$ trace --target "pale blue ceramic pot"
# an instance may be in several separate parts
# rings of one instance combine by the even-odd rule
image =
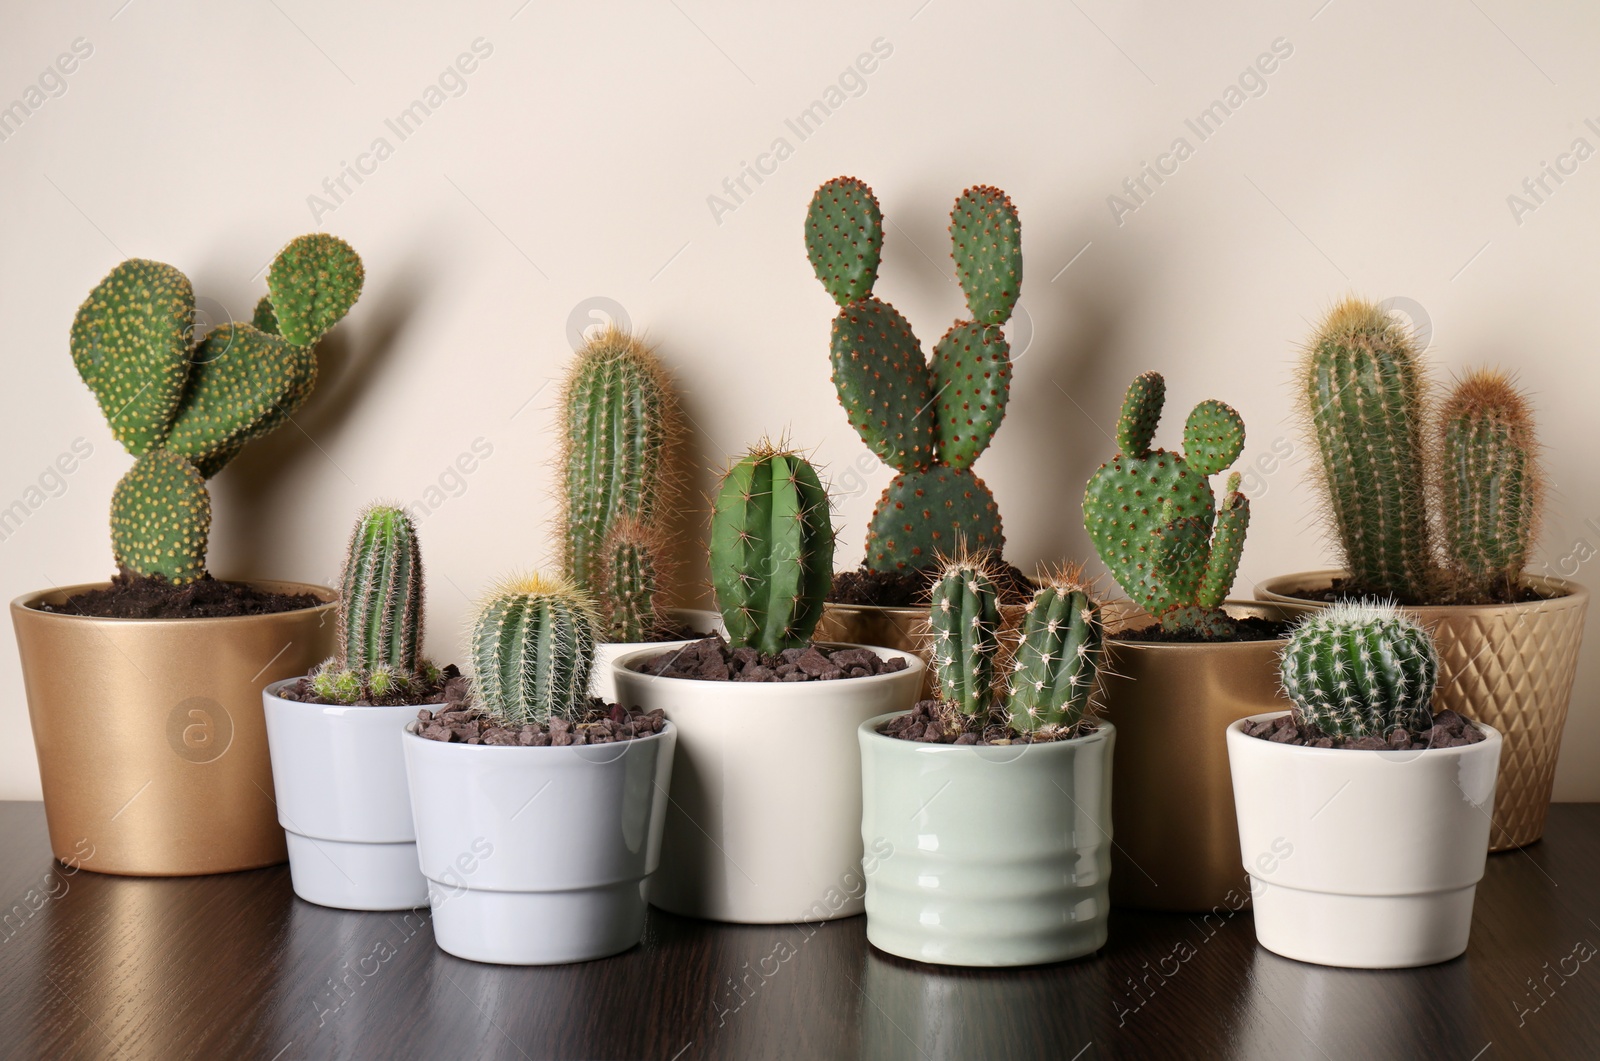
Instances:
[[[1062,961],[1093,953],[1106,943],[1111,839],[1111,772],[1115,727],[1103,720],[1092,734],[1074,740],[1032,745],[989,746],[925,744],[882,736],[877,730],[893,713],[867,720],[858,730],[862,756],[867,935],[872,945],[893,955],[930,963],[963,966],[1020,966]]]

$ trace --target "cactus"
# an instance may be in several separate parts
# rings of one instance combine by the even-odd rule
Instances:
[[[929,621],[933,636],[932,659],[941,701],[956,706],[967,717],[986,721],[995,702],[997,687],[995,671],[999,647],[1000,615],[996,585],[981,562],[964,557],[945,565],[938,581],[933,585]]]
[[[602,600],[606,638],[613,642],[643,642],[660,626],[656,603],[661,580],[661,569],[667,558],[659,536],[635,519],[626,518],[612,527],[603,548]]]
[[[1446,569],[1455,597],[1470,600],[1510,599],[1538,533],[1544,490],[1532,418],[1525,398],[1502,372],[1478,371],[1460,380],[1446,399],[1438,419],[1441,484],[1438,492]]]
[[[349,540],[341,582],[339,613],[339,642],[341,663],[347,668],[370,675],[381,666],[402,677],[419,673],[423,623],[423,568],[415,527],[404,511],[388,505],[373,505],[361,514]]]
[[[74,365],[95,396],[117,440],[138,460],[114,490],[112,513],[113,550],[118,564],[141,576],[159,576],[177,584],[202,578],[211,511],[204,480],[216,475],[249,442],[280,426],[308,397],[317,372],[313,345],[356,301],[364,278],[360,260],[345,242],[324,233],[298,237],[280,252],[268,270],[269,297],[256,307],[253,324],[224,323],[194,344],[194,296],[189,280],[171,266],[142,259],[125,260],[98,283],[76,313],[70,335]]]
[[[568,578],[596,597],[608,627],[617,625],[612,616],[618,606],[653,615],[654,600],[622,602],[614,598],[605,542],[620,523],[631,519],[657,543],[657,558],[665,553],[659,544],[665,535],[665,498],[670,486],[670,457],[681,431],[677,403],[664,368],[645,343],[613,327],[587,342],[577,355],[566,381],[561,401],[562,441],[562,564]]]
[[[1280,654],[1280,679],[1298,722],[1312,725],[1329,736],[1351,738],[1384,736],[1396,727],[1418,733],[1432,725],[1431,703],[1438,676],[1438,659],[1433,639],[1424,628],[1391,605],[1368,602],[1340,602],[1309,615],[1295,627]]]
[[[969,545],[1000,552],[1005,540],[993,494],[969,469],[993,439],[1005,412],[1011,377],[1010,353],[1002,329],[1014,309],[1022,277],[1019,219],[1010,199],[1000,190],[979,185],[962,192],[951,213],[952,256],[972,320],[958,320],[935,346],[930,364],[908,322],[894,307],[872,295],[883,239],[881,211],[871,189],[853,177],[840,177],[821,185],[812,198],[806,218],[806,248],[816,276],[840,308],[831,328],[832,378],[848,420],[871,450],[898,473],[882,496],[871,520],[866,565],[875,571],[930,570],[964,538]]]
[[[1040,585],[1028,605],[1008,687],[1011,728],[1024,733],[1050,727],[1066,728],[1076,725],[1087,712],[1102,653],[1103,629],[1099,607],[1073,572],[1064,572]]]
[[[710,540],[710,573],[716,600],[732,645],[754,647],[766,655],[806,644],[821,617],[824,601],[831,584],[834,536],[828,498],[815,469],[796,452],[762,442],[724,475],[715,503]]]
[[[599,629],[598,615],[592,600],[567,579],[535,576],[505,581],[480,606],[474,621],[471,643],[474,693],[478,703],[493,716],[513,724],[546,723],[556,717],[574,721],[589,710],[588,682]]]
[[[1130,383],[1117,426],[1118,454],[1096,471],[1086,487],[1083,505],[1086,528],[1100,556],[1129,597],[1168,630],[1208,640],[1227,639],[1236,626],[1221,607],[1237,573],[1250,513],[1248,500],[1239,491],[1240,475],[1229,476],[1222,505],[1218,509],[1208,477],[1226,469],[1243,451],[1244,425],[1236,410],[1214,399],[1198,403],[1186,421],[1182,454],[1151,447],[1165,399],[1165,381],[1159,373],[1147,372]]]
[[[1309,342],[1301,362],[1299,388],[1302,414],[1311,426],[1320,458],[1321,487],[1354,591],[1394,595],[1409,603],[1427,599],[1435,577],[1426,505],[1428,475],[1423,447],[1426,380],[1414,339],[1397,321],[1372,303],[1351,298],[1333,309]]]

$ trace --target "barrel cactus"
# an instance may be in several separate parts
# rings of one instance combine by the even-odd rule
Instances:
[[[308,398],[316,377],[315,343],[355,304],[365,279],[361,260],[345,242],[321,232],[297,238],[279,252],[267,272],[268,295],[250,323],[222,323],[196,342],[194,294],[189,280],[173,266],[142,259],[124,260],[96,285],[75,315],[70,346],[77,370],[98,401],[115,438],[137,459],[114,493],[110,528],[117,565],[137,575],[183,584],[203,578],[211,512],[205,480],[216,475],[250,442],[281,426]]]
[[[976,185],[960,194],[951,213],[952,255],[971,319],[957,320],[933,349],[931,364],[906,319],[891,305],[873,295],[883,238],[881,209],[869,186],[850,176],[824,183],[813,195],[806,217],[806,253],[820,282],[840,308],[832,325],[831,356],[834,384],[849,421],[870,449],[897,472],[878,502],[868,526],[866,566],[875,571],[933,570],[941,557],[965,546],[998,554],[1004,545],[1003,527],[992,492],[970,469],[1000,425],[1009,395],[1011,361],[1003,326],[1011,318],[1022,280],[1020,224],[1015,206],[1002,190]]]
[[[1433,639],[1425,629],[1392,605],[1369,602],[1340,602],[1309,615],[1295,627],[1280,654],[1280,679],[1298,722],[1315,727],[1328,736],[1350,738],[1384,736],[1397,727],[1416,733],[1432,726],[1431,704],[1438,677],[1439,663]]]
[[[474,696],[478,704],[491,715],[510,724],[547,723],[553,718],[576,720],[589,710],[588,681],[599,631],[599,617],[591,599],[567,579],[534,575],[505,581],[479,606],[473,623],[471,645]]]
[[[767,655],[807,644],[820,618],[831,581],[834,537],[828,498],[815,469],[795,451],[763,442],[727,471],[717,493],[711,528],[710,571],[715,597],[732,645],[752,647]]]
[[[1083,505],[1085,526],[1102,560],[1129,597],[1168,630],[1207,640],[1226,639],[1236,626],[1221,606],[1236,576],[1250,517],[1249,500],[1239,491],[1240,475],[1231,473],[1219,508],[1208,478],[1228,468],[1241,454],[1246,430],[1238,413],[1228,405],[1209,399],[1193,408],[1185,425],[1183,453],[1151,447],[1165,401],[1165,381],[1158,372],[1146,372],[1128,387],[1117,426],[1118,453],[1094,473],[1086,488]]]

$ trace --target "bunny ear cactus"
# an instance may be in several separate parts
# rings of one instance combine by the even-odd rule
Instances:
[[[1329,736],[1352,738],[1386,735],[1396,727],[1418,733],[1432,725],[1431,703],[1438,677],[1438,657],[1432,637],[1424,628],[1391,605],[1368,602],[1338,602],[1305,618],[1295,627],[1280,654],[1280,677],[1286,696],[1291,700],[1297,722],[1313,725]]]
[[[94,288],[76,313],[71,331],[71,351],[77,371],[94,394],[116,439],[138,460],[115,490],[112,513],[113,550],[118,564],[141,576],[159,576],[177,584],[202,579],[211,509],[203,480],[215,475],[249,442],[280,426],[308,396],[315,379],[314,342],[344,314],[359,295],[363,278],[360,260],[342,239],[317,233],[292,241],[269,268],[269,297],[256,307],[255,324],[230,323],[217,326],[199,344],[194,342],[195,306],[191,283],[180,271],[162,263],[135,258],[120,263]]]
[[[475,699],[493,716],[514,724],[548,723],[551,718],[578,719],[589,709],[588,682],[599,631],[599,617],[592,600],[567,579],[533,576],[506,581],[479,608],[473,624],[471,647]]]
[[[1011,363],[1002,327],[1011,316],[1021,284],[1020,222],[1009,198],[997,189],[979,185],[963,192],[952,211],[950,229],[956,270],[973,320],[958,320],[934,348],[931,364],[905,317],[873,294],[883,241],[882,214],[870,187],[852,177],[840,177],[821,185],[812,198],[806,221],[807,253],[817,277],[840,308],[832,326],[830,353],[835,387],[849,421],[870,449],[898,472],[880,498],[868,528],[866,564],[872,571],[930,570],[960,542],[998,554],[1005,543],[997,506],[986,484],[969,470],[1000,426],[1009,394]]]
[[[795,452],[763,443],[732,467],[723,478],[716,500],[711,527],[710,571],[715,597],[732,645],[753,647],[765,655],[806,644],[822,615],[824,601],[831,584],[834,537],[828,498],[815,469]]]
[[[1087,714],[1099,667],[1103,646],[1103,626],[1099,607],[1072,571],[1045,580],[1029,602],[1010,677],[1009,705],[1011,726],[1022,734],[1050,727],[1071,728]]]
[[[1124,591],[1165,629],[1212,641],[1230,637],[1236,624],[1220,607],[1235,578],[1249,519],[1249,502],[1239,491],[1240,475],[1230,475],[1221,507],[1214,511],[1215,498],[1207,477],[1225,470],[1243,451],[1244,425],[1236,410],[1218,401],[1205,401],[1196,406],[1186,421],[1182,454],[1151,447],[1165,399],[1165,381],[1159,373],[1146,372],[1128,387],[1117,426],[1118,454],[1091,477],[1084,498],[1085,526],[1100,556]]]

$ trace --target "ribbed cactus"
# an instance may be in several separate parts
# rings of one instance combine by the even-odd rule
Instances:
[[[1071,572],[1044,581],[1028,605],[1009,681],[1010,726],[1020,732],[1030,732],[1047,727],[1069,727],[1078,723],[1087,712],[1102,655],[1103,629],[1099,607]]]
[[[1426,506],[1428,476],[1424,448],[1426,380],[1415,340],[1399,321],[1369,302],[1351,298],[1334,308],[1308,343],[1300,366],[1299,393],[1302,414],[1311,426],[1320,459],[1321,486],[1342,556],[1356,591],[1394,595],[1411,602],[1425,601],[1433,584],[1434,565]]]
[[[1292,701],[1297,722],[1313,725],[1329,736],[1352,738],[1383,735],[1398,727],[1417,733],[1432,725],[1431,703],[1438,676],[1438,658],[1431,634],[1392,605],[1367,602],[1340,602],[1307,616],[1295,627],[1280,654],[1280,678],[1286,695]]]
[[[929,619],[932,636],[932,661],[941,701],[953,705],[970,718],[987,719],[997,696],[996,661],[1000,646],[999,633],[1001,621],[997,588],[981,562],[963,557],[947,564],[933,587]]]
[[[613,526],[603,547],[602,592],[600,599],[604,601],[604,634],[610,642],[641,642],[646,640],[659,625],[656,603],[666,556],[659,535],[635,519],[627,518]]]
[[[360,516],[349,540],[341,581],[339,645],[343,665],[363,673],[384,665],[402,676],[418,673],[423,629],[424,580],[420,549],[414,524],[402,509],[385,505],[372,505]]]
[[[972,320],[958,320],[934,348],[931,365],[908,322],[894,307],[872,295],[883,238],[881,210],[870,188],[853,177],[840,177],[821,185],[811,200],[806,219],[807,253],[819,280],[840,308],[830,336],[833,381],[850,423],[875,454],[898,472],[881,496],[868,529],[866,564],[874,570],[930,569],[962,544],[999,553],[1005,541],[992,492],[969,468],[989,444],[1005,413],[1011,374],[1009,348],[1001,328],[1011,316],[1022,282],[1020,225],[1015,208],[1004,192],[983,185],[967,189],[957,200],[951,216],[952,255]]]
[[[116,562],[138,574],[180,583],[202,578],[210,509],[204,483],[253,440],[280,426],[308,397],[317,372],[313,343],[345,314],[358,296],[364,279],[360,260],[345,242],[323,233],[297,238],[278,254],[268,272],[269,298],[256,308],[254,324],[226,323],[194,343],[194,295],[188,279],[170,265],[134,258],[117,265],[91,292],[75,315],[70,337],[74,363],[101,406],[115,437],[139,460],[119,484],[113,500],[112,533]]]
[[[473,626],[471,646],[474,694],[479,705],[494,716],[514,724],[547,723],[553,716],[570,720],[583,716],[589,705],[587,689],[599,629],[597,612],[590,598],[568,580],[533,576],[504,582],[480,605]]]
[[[824,601],[831,585],[834,536],[828,497],[814,468],[794,451],[762,443],[732,467],[723,478],[715,503],[710,539],[710,571],[715,597],[732,645],[753,647],[768,655],[806,644],[822,615]]]
[[[1438,418],[1441,469],[1439,498],[1446,571],[1457,597],[1469,600],[1508,599],[1516,586],[1538,533],[1544,492],[1532,417],[1525,398],[1502,372],[1477,371],[1460,380],[1449,395]]]
[[[606,543],[616,526],[630,520],[656,541],[665,538],[665,497],[671,480],[671,456],[680,433],[679,410],[665,370],[647,345],[624,332],[612,327],[587,342],[577,354],[567,378],[561,402],[562,442],[562,561],[567,577],[597,599],[607,626],[616,626],[612,615],[619,607],[654,614],[654,600],[626,602],[615,600]]]
[[[1239,491],[1240,475],[1230,475],[1221,507],[1217,510],[1208,477],[1226,469],[1243,452],[1244,424],[1235,409],[1212,399],[1195,406],[1185,424],[1183,453],[1151,447],[1165,399],[1165,381],[1159,373],[1148,372],[1136,378],[1128,388],[1117,426],[1118,455],[1098,469],[1087,484],[1083,505],[1085,526],[1103,562],[1130,598],[1167,629],[1209,639],[1227,638],[1236,625],[1221,607],[1237,573],[1250,513],[1248,500]]]

